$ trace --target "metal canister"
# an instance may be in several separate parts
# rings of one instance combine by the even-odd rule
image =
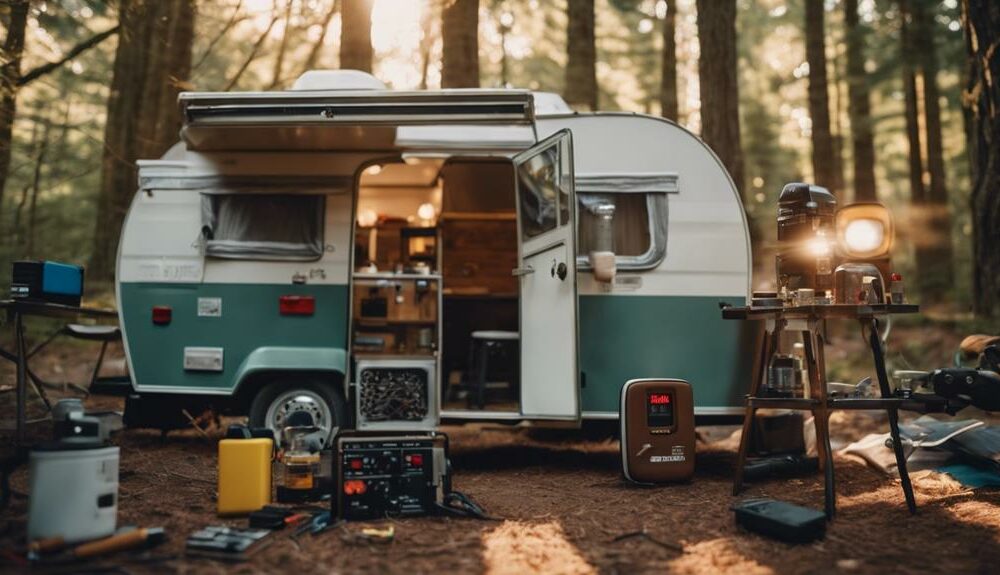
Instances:
[[[769,371],[768,386],[772,394],[786,397],[792,395],[796,384],[796,360],[794,356],[779,354],[773,357]]]
[[[881,274],[875,265],[867,263],[857,263],[849,262],[838,266],[834,273],[834,290],[836,302],[837,304],[882,303],[876,299],[878,295],[873,288],[878,287],[877,291],[881,291],[882,281]],[[874,280],[870,279],[866,282],[866,278],[875,278],[878,283],[877,287],[871,285]]]

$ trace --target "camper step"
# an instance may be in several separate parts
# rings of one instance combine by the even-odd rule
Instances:
[[[99,378],[92,383],[89,389],[91,395],[111,396],[122,397],[128,396],[133,390],[131,380],[129,376],[112,376]]]

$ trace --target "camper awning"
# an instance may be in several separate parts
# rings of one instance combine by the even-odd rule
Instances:
[[[489,136],[498,127],[516,126],[530,130],[534,120],[533,100],[530,92],[511,90],[453,90],[410,92],[397,92],[385,90],[347,91],[324,91],[253,92],[241,93],[182,93],[179,98],[184,123],[182,135],[190,150],[230,150],[397,151],[405,145],[397,141],[397,127],[425,127],[439,128],[481,126]]]

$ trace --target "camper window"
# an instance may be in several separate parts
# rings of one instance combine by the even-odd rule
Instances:
[[[585,257],[592,251],[603,251],[609,249],[615,253],[618,267],[625,269],[647,269],[657,266],[665,254],[666,229],[666,193],[608,193],[578,192],[578,265],[586,268],[589,264]],[[598,224],[603,214],[608,214],[609,208],[613,215],[610,238],[602,236],[607,235],[606,228]]]
[[[545,150],[518,167],[518,184],[520,191],[519,198],[521,214],[522,239],[527,240],[555,228],[558,224],[557,220],[558,206],[557,157],[556,159],[557,148],[553,148]]]
[[[324,195],[237,193],[239,194],[206,194],[202,196],[202,221],[206,255],[221,258],[250,259],[309,260],[319,259],[323,250],[323,231]]]

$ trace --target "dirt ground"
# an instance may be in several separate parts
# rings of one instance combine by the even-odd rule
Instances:
[[[46,568],[52,572],[114,571],[119,572],[216,573],[326,572],[337,573],[667,573],[996,573],[1000,568],[1000,491],[967,491],[944,475],[924,471],[914,477],[919,512],[913,517],[907,512],[898,483],[847,457],[836,457],[838,513],[822,542],[794,547],[749,534],[733,524],[731,478],[735,447],[729,429],[702,429],[703,437],[717,439],[698,444],[696,476],[690,483],[652,488],[633,486],[622,480],[616,440],[583,441],[577,437],[543,437],[514,428],[463,427],[445,430],[451,437],[455,487],[480,503],[496,521],[429,517],[381,522],[378,527],[394,526],[396,538],[389,544],[358,543],[361,523],[294,540],[281,531],[247,563],[231,564],[182,557],[186,535],[206,525],[245,526],[245,519],[221,520],[215,514],[216,442],[223,430],[213,428],[207,438],[192,430],[171,433],[164,441],[156,431],[122,431],[114,440],[122,448],[119,525],[165,526],[169,541],[151,552],[138,555],[123,554],[101,563]],[[15,557],[25,530],[27,473],[23,466],[11,478],[16,495],[0,520],[0,571],[12,572],[28,570]],[[741,497],[774,497],[820,509],[823,497],[821,477],[815,475],[750,484]],[[57,380],[86,381],[92,350],[65,346],[57,355],[40,359],[40,370]],[[881,429],[885,422],[868,415],[834,416],[836,439],[841,443]],[[120,399],[90,398],[87,406],[96,409],[120,408]],[[3,427],[11,424],[10,394],[3,394]],[[615,538],[644,529],[650,537]],[[45,435],[47,423],[32,427],[33,436]],[[0,447],[9,452],[10,432],[5,430]],[[656,542],[681,545],[682,553]],[[9,372],[2,372],[0,383],[9,384]]]

